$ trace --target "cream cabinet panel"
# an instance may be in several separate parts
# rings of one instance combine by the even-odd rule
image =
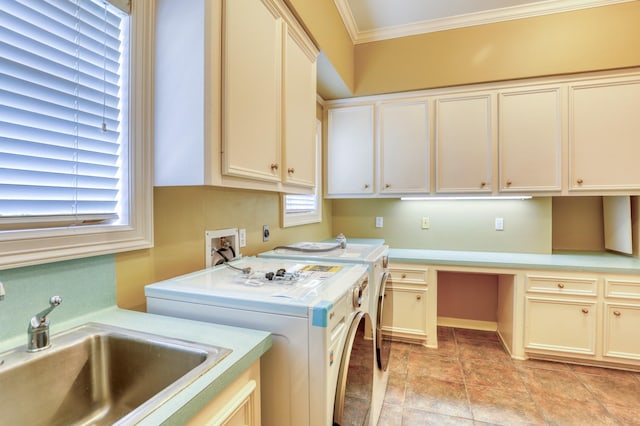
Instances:
[[[369,105],[336,108],[328,110],[327,155],[327,195],[370,195],[374,193],[374,105]]]
[[[561,93],[559,86],[548,88],[532,88],[525,90],[502,92],[499,96],[498,143],[499,149],[500,191],[517,191],[521,192],[538,191],[561,191],[562,130]]]
[[[315,137],[316,131],[316,56],[305,47],[305,43],[290,25],[287,29],[284,62],[284,131],[283,143],[284,161],[282,169],[284,183],[314,188],[317,175],[315,171],[316,157]]]
[[[188,422],[187,426],[205,425],[210,426],[259,426],[261,422],[260,379],[260,361],[257,361],[224,389],[221,393],[199,412]]]
[[[234,0],[225,2],[224,24],[225,32],[223,51],[224,58],[223,77],[223,98],[224,118],[223,127],[222,172],[226,175],[243,177],[271,181],[280,181],[281,154],[280,135],[281,108],[282,54],[283,21],[275,8],[266,2],[254,0]]]
[[[380,192],[392,194],[403,193],[430,193],[430,164],[429,119],[428,102],[424,100],[380,103],[378,108],[379,118],[380,180]]]
[[[640,304],[605,303],[604,344],[603,356],[607,357],[640,360]]]
[[[492,188],[493,141],[492,134],[492,95],[474,95],[442,98],[435,100],[435,132],[436,154],[436,191],[441,193],[452,192],[491,192]]]
[[[596,301],[555,298],[548,298],[527,296],[525,310],[526,315],[525,322],[525,348],[529,350],[539,350],[584,355],[595,355],[596,345],[596,332],[597,314]]]
[[[383,319],[382,317],[383,330],[389,333],[400,340],[415,339],[421,341],[426,341],[427,333],[426,327],[427,309],[427,288],[419,289],[403,287],[388,287],[385,293],[385,305],[390,303],[393,307],[392,310],[387,309],[383,311]],[[388,314],[391,310],[392,315]]]
[[[570,190],[601,190],[634,189],[640,188],[640,168],[637,163],[640,156],[640,80],[616,80],[577,84],[571,84],[569,88],[569,108]]]

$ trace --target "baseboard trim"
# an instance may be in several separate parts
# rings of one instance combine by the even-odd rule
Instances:
[[[459,328],[479,330],[488,331],[497,331],[498,327],[497,322],[466,319],[446,317],[437,317],[437,325],[442,326]]]

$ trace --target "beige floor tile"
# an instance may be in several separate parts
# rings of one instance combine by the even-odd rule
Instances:
[[[477,386],[467,386],[467,390],[469,397],[470,405],[474,420],[495,424],[518,425],[544,425],[545,421],[537,406],[527,392],[515,391],[507,389],[492,388]]]
[[[462,359],[461,362],[465,383],[469,386],[482,386],[512,390],[516,392],[526,392],[527,390],[516,368],[510,363],[502,362],[498,362],[476,358],[469,358],[467,359]]]
[[[460,417],[471,418],[467,397],[464,384],[460,383],[452,382],[426,377],[420,378],[413,378],[409,377],[407,380],[407,385],[404,406],[407,408],[413,408],[430,412]]]

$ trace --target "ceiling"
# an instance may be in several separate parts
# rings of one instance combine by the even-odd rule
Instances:
[[[555,13],[624,2],[633,0],[463,0],[334,0],[352,40],[356,44],[468,26]]]

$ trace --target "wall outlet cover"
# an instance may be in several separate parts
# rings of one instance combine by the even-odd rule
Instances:
[[[383,217],[376,217],[376,221],[375,224],[376,228],[382,228],[383,226]]]

